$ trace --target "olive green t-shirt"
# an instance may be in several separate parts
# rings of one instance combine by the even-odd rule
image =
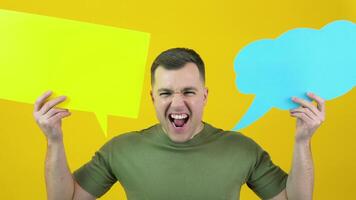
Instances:
[[[204,129],[190,140],[184,143],[176,143],[170,140],[159,124],[140,131],[122,134],[113,138],[108,142],[93,156],[92,160],[74,172],[74,176],[79,185],[88,192],[97,197],[101,196],[110,189],[115,182],[119,181],[125,189],[128,200],[234,200],[239,199],[241,185],[246,183],[260,198],[265,199],[273,197],[282,191],[286,186],[287,174],[277,166],[273,164],[268,154],[251,139],[237,132],[225,131],[204,123]]]

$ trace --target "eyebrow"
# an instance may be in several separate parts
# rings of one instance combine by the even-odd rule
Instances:
[[[197,88],[193,87],[186,87],[181,90],[183,91],[189,91],[194,90],[192,91],[197,91]],[[173,92],[173,90],[171,89],[165,88],[161,88],[157,90],[159,91],[157,92]]]

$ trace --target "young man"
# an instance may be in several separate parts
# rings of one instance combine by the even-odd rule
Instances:
[[[102,147],[89,162],[76,171],[72,175],[68,167],[65,154],[61,126],[61,119],[70,115],[68,110],[56,108],[56,105],[65,100],[64,96],[45,102],[52,92],[45,93],[35,103],[34,114],[36,121],[46,136],[48,144],[46,163],[46,182],[48,199],[94,199],[104,194],[117,180],[123,185],[129,200],[177,200],[187,199],[192,200],[199,200],[238,199],[241,186],[246,183],[260,198],[277,200],[288,199],[312,199],[314,177],[312,157],[310,150],[310,143],[312,135],[324,120],[325,116],[325,108],[323,99],[313,94],[308,95],[318,103],[316,108],[312,103],[297,98],[293,100],[302,106],[290,111],[292,116],[297,118],[297,124],[292,168],[289,176],[277,166],[273,164],[268,154],[251,139],[239,133],[218,129],[207,123],[202,121],[203,110],[207,101],[208,91],[205,85],[205,75],[204,64],[199,55],[191,49],[181,48],[174,48],[161,53],[154,62],[151,69],[151,78],[152,88],[151,95],[158,119],[160,123],[143,130],[123,134],[113,138]]]

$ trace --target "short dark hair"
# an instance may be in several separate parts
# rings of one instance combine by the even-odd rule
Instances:
[[[193,63],[197,65],[201,79],[202,79],[203,83],[205,83],[205,68],[203,60],[201,58],[198,53],[191,49],[185,48],[171,48],[159,54],[152,64],[151,69],[151,84],[152,86],[155,80],[154,76],[156,69],[160,66],[166,69],[170,70],[174,70],[182,68],[185,64],[189,63]]]

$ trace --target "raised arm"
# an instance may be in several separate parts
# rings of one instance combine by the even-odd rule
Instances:
[[[35,103],[33,115],[38,125],[44,134],[47,140],[47,149],[45,165],[45,174],[47,194],[47,199],[52,200],[70,200],[75,199],[92,200],[96,198],[85,191],[77,184],[73,178],[67,163],[63,140],[63,135],[61,125],[63,118],[70,116],[71,113],[66,109],[56,108],[59,103],[65,101],[66,97],[62,96],[47,102],[45,101],[52,93],[50,90],[38,98]]]
[[[297,118],[296,130],[292,167],[288,176],[286,189],[270,200],[309,200],[313,199],[314,179],[314,167],[311,149],[311,138],[320,125],[325,121],[325,101],[320,97],[311,93],[307,95],[318,103],[316,107],[312,103],[302,99],[296,98],[292,100],[301,105],[299,108],[290,110],[291,116]]]

